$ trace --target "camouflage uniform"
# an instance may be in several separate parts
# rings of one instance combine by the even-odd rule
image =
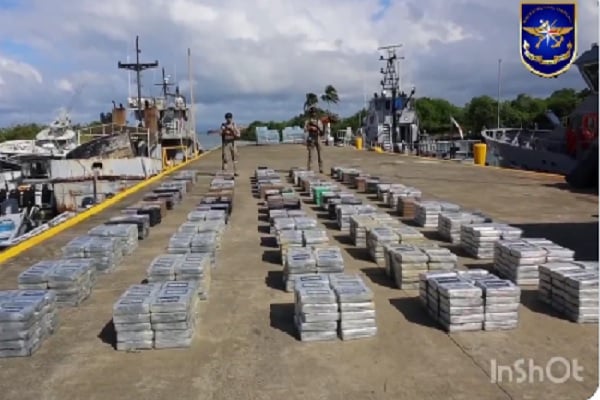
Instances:
[[[306,140],[307,150],[308,152],[307,169],[311,171],[314,154],[316,150],[319,170],[322,174],[323,170],[323,164],[321,154],[321,145],[320,138],[323,134],[323,126],[322,122],[318,119],[313,114],[306,120],[304,128]]]
[[[237,170],[238,154],[236,145],[235,141],[240,137],[240,132],[236,125],[233,121],[229,120],[221,125],[222,147],[222,158],[223,170],[227,169],[229,164],[232,163],[233,165],[233,172],[237,177]]]

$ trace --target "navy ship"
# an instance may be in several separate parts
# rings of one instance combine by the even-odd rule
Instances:
[[[561,122],[550,110],[547,114],[548,118],[554,125],[554,130],[532,130],[517,128],[484,129],[481,133],[487,145],[487,153],[486,164],[494,166],[521,169],[568,175],[584,160],[588,157],[598,139],[598,44],[593,44],[590,49],[585,52],[574,62],[585,82],[590,92],[569,116]]]

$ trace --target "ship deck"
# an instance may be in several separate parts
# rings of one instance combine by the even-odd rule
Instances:
[[[114,337],[110,322],[113,303],[129,285],[143,281],[148,263],[166,248],[167,241],[208,186],[211,174],[220,167],[220,151],[212,152],[189,166],[206,173],[182,203],[140,243],[140,248],[113,273],[100,276],[92,294],[80,307],[60,310],[60,329],[30,358],[0,359],[0,391],[3,399],[89,399],[237,399],[336,399],[345,400],[386,399],[566,399],[589,398],[598,386],[598,325],[578,325],[561,318],[537,300],[535,288],[523,288],[519,328],[513,331],[446,334],[425,314],[413,292],[396,289],[376,265],[365,258],[365,252],[350,245],[345,237],[324,219],[332,243],[342,247],[347,271],[362,273],[368,285],[374,290],[379,333],[375,338],[344,342],[303,343],[294,338],[292,295],[281,290],[281,266],[275,263],[275,248],[263,247],[264,225],[258,218],[258,200],[251,195],[250,178],[257,166],[264,165],[285,172],[292,166],[304,166],[307,150],[298,145],[240,147],[239,177],[236,183],[234,213],[224,237],[212,279],[209,301],[202,303],[200,320],[193,346],[189,349],[118,352],[111,347]],[[385,155],[344,148],[324,148],[325,165],[359,165],[364,171],[420,188],[425,198],[452,201],[466,208],[482,210],[498,220],[523,227],[530,236],[542,236],[577,250],[577,259],[596,260],[598,252],[598,198],[595,194],[575,193],[565,189],[560,177],[397,155]],[[138,194],[5,263],[0,270],[0,289],[16,288],[17,275],[38,260],[59,256],[62,245],[142,197]],[[581,383],[572,378],[561,384],[518,381],[491,383],[492,365],[509,365],[521,359],[543,366],[554,356],[577,361],[583,368]],[[480,266],[482,261],[461,257],[461,267]],[[302,206],[314,215],[311,204]],[[556,376],[562,376],[557,363]]]

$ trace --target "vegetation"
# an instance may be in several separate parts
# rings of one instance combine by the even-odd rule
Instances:
[[[477,96],[462,107],[455,105],[444,99],[423,97],[415,100],[416,107],[421,123],[421,129],[430,134],[438,135],[451,133],[454,129],[449,117],[454,117],[461,126],[465,134],[478,135],[483,127],[494,128],[497,124],[497,112],[498,104],[497,100],[489,96]],[[502,126],[521,127],[529,127],[537,124],[539,128],[550,128],[549,122],[544,115],[547,110],[551,110],[560,118],[565,117],[571,113],[583,98],[589,94],[589,89],[578,91],[572,89],[562,89],[554,92],[548,97],[544,99],[522,94],[511,100],[501,101],[500,106],[500,120]],[[250,124],[243,134],[245,140],[255,140],[255,127],[260,126],[266,126],[270,129],[282,130],[286,126],[303,125],[305,114],[299,114],[286,121],[255,121]],[[356,131],[361,125],[361,121],[367,111],[363,109],[345,118],[337,119],[332,126],[332,132],[349,127]],[[312,92],[305,95],[304,110],[311,106],[316,106],[318,116],[333,115],[327,110],[319,108],[319,96]],[[334,86],[328,85],[320,99],[327,105],[336,104],[340,101]],[[335,92],[335,96],[330,95]]]
[[[451,116],[457,120],[465,133],[471,132],[476,136],[483,127],[497,127],[497,100],[487,96],[477,96],[462,107],[453,104],[444,99],[423,97],[415,100],[416,107],[421,123],[421,129],[430,134],[445,134],[453,132],[453,127],[450,121]],[[502,101],[500,105],[501,126],[526,127],[537,124],[539,128],[549,128],[549,123],[544,116],[545,110],[552,110],[560,119],[570,114],[583,98],[589,94],[589,90],[577,91],[573,89],[562,89],[554,92],[546,99],[536,98],[522,93],[512,100]],[[286,121],[253,121],[242,133],[243,140],[256,140],[255,130],[257,126],[266,126],[280,131],[287,126],[303,126],[306,110],[311,106],[316,107],[318,117],[328,117],[332,122],[332,132],[349,127],[356,131],[361,125],[361,121],[366,114],[366,110],[361,110],[343,119],[331,112],[330,107],[339,103],[340,99],[336,89],[328,84],[321,95],[311,92],[306,94],[303,108],[304,112],[293,117]],[[22,124],[0,129],[0,141],[23,139],[33,139],[43,126],[36,124]],[[100,124],[100,121],[94,121],[84,126],[94,126]],[[325,108],[320,107],[320,102],[326,104]]]
[[[0,142],[12,140],[33,140],[39,132],[45,128],[45,126],[39,124],[31,123],[29,124],[19,124],[4,128],[0,128]],[[94,121],[83,125],[77,124],[72,127],[75,131],[76,130],[87,127],[91,127],[102,124],[99,121]],[[81,141],[85,141],[84,137]]]

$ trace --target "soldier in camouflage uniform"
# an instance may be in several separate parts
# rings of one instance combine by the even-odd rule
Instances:
[[[304,126],[306,145],[307,145],[308,155],[307,168],[311,170],[314,153],[316,150],[319,168],[319,172],[323,174],[323,165],[321,153],[321,137],[324,133],[323,124],[316,116],[316,109],[312,106],[308,111],[309,118],[306,121]]]
[[[222,169],[226,170],[229,163],[233,163],[233,171],[235,176],[238,176],[237,169],[238,155],[235,141],[240,138],[240,132],[232,118],[232,113],[227,112],[225,116],[226,121],[221,126],[222,148]]]

